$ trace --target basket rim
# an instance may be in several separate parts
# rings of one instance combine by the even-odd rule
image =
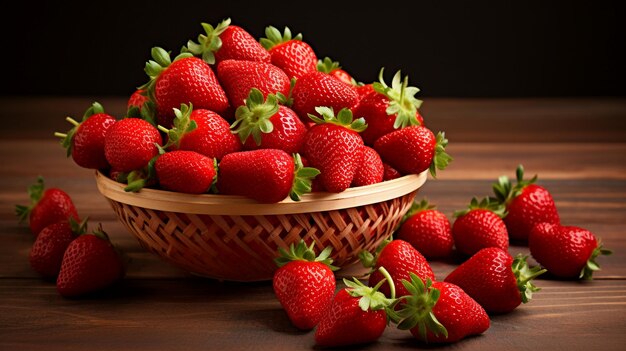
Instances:
[[[158,189],[145,188],[136,193],[124,191],[125,184],[116,182],[97,170],[95,176],[97,187],[100,193],[110,200],[134,206],[155,210],[174,212],[213,215],[275,215],[304,213],[337,210],[373,204],[397,198],[417,190],[426,182],[428,170],[416,175],[409,175],[375,184],[365,186],[349,188],[340,193],[315,192],[302,195],[300,201],[294,201],[289,198],[277,203],[265,204],[242,196],[211,194],[187,194]]]

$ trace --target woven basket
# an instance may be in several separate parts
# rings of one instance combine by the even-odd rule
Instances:
[[[276,266],[273,261],[279,247],[285,248],[303,239],[308,243],[314,242],[317,252],[328,246],[332,247],[333,264],[342,268],[338,273],[357,267],[358,253],[363,250],[374,251],[382,241],[390,236],[412,204],[418,190],[426,181],[427,173],[406,176],[397,179],[363,187],[350,188],[340,194],[318,193],[305,194],[298,203],[288,199],[275,204],[262,204],[244,197],[224,195],[192,195],[152,189],[143,189],[137,193],[124,192],[124,184],[113,181],[100,172],[96,172],[97,187],[103,196],[107,198],[119,219],[139,241],[141,245],[175,266],[191,273],[221,280],[242,281],[258,281],[271,279]]]

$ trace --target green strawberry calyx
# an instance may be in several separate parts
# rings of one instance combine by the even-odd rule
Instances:
[[[160,125],[156,128],[167,135],[167,143],[161,147],[162,149],[167,150],[171,148],[178,149],[181,141],[185,135],[193,131],[197,128],[197,123],[189,117],[193,111],[193,104],[189,103],[190,104],[181,104],[180,109],[175,108],[173,109],[175,116],[173,120],[173,128],[168,129]]]
[[[403,279],[402,283],[410,295],[397,298],[401,304],[401,308],[397,310],[392,309],[388,310],[388,314],[393,322],[397,324],[398,329],[405,330],[409,330],[417,327],[421,339],[427,342],[427,332],[429,331],[435,335],[444,335],[447,339],[448,335],[447,329],[436,319],[433,309],[440,297],[440,290],[432,287],[432,281],[428,278],[425,284],[421,278],[411,272],[409,281]]]
[[[414,125],[421,125],[416,116],[417,112],[423,102],[414,96],[421,90],[416,87],[408,86],[408,76],[405,76],[402,80],[401,71],[397,71],[392,80],[391,88],[386,84],[383,77],[384,68],[381,68],[379,75],[379,82],[374,82],[373,87],[375,91],[386,96],[389,100],[389,104],[386,110],[388,115],[397,115],[393,126],[396,129]]]
[[[86,121],[90,117],[95,114],[105,113],[104,108],[100,103],[95,102],[86,110],[80,123],[71,117],[65,117],[66,121],[72,124],[72,128],[66,133],[55,132],[54,135],[57,137],[61,138],[61,144],[67,151],[67,157],[70,157],[73,147],[73,139],[76,132],[80,126],[82,122]]]
[[[279,110],[278,98],[274,94],[270,94],[265,98],[260,90],[256,88],[252,88],[249,93],[244,105],[240,106],[236,109],[235,115],[236,119],[231,126],[233,133],[238,135],[242,144],[251,136],[258,147],[262,142],[262,134],[266,133],[270,133],[274,130],[274,126],[270,120]]]
[[[312,180],[321,173],[318,169],[311,167],[304,167],[302,161],[301,156],[297,153],[293,155],[294,163],[294,178],[290,193],[290,198],[294,201],[300,201],[300,199],[303,194],[311,192],[312,186]]]
[[[75,221],[77,220],[72,217],[68,217],[68,222],[70,226],[72,234],[76,237],[82,235],[86,233],[88,229],[88,217],[86,218],[81,222]]]
[[[342,68],[339,62],[335,61],[333,61],[330,57],[326,57],[322,60],[318,60],[317,66],[317,70],[324,73],[330,73],[336,70],[338,70]]]
[[[333,271],[339,268],[332,265],[333,260],[330,256],[332,249],[330,246],[321,251],[319,255],[316,255],[314,248],[315,246],[315,242],[313,242],[308,246],[302,238],[297,244],[291,243],[288,250],[281,247],[278,248],[279,255],[274,260],[277,266],[281,267],[292,261],[297,261],[318,262],[326,265]]]
[[[449,164],[453,159],[445,150],[448,144],[448,140],[445,136],[445,132],[440,131],[436,136],[436,141],[433,159],[429,167],[429,171],[432,177],[436,179],[436,174],[437,170],[444,170]]]
[[[524,180],[524,167],[520,164],[516,169],[516,179],[517,181],[515,185],[513,185],[508,177],[504,175],[499,177],[497,182],[492,185],[495,196],[497,200],[505,204],[509,203],[515,198],[520,195],[525,187],[536,182],[538,177],[536,174],[533,178],[528,180]]]
[[[156,109],[155,104],[150,98],[148,90],[141,90],[140,94],[149,98],[139,107],[133,105],[128,107],[125,117],[130,118],[139,118],[145,120],[157,128],[156,113]]]
[[[221,22],[215,27],[207,23],[201,23],[201,25],[205,31],[205,34],[199,34],[197,43],[191,40],[188,41],[187,45],[182,48],[181,53],[190,53],[201,58],[209,64],[215,64],[215,53],[222,47],[222,42],[220,35],[230,26],[231,22],[230,17]]]
[[[45,189],[44,179],[41,175],[37,179],[36,183],[28,187],[27,192],[31,201],[30,205],[15,205],[15,211],[17,216],[20,223],[24,222],[28,217],[34,207],[35,207],[42,197]]]
[[[453,217],[457,218],[465,215],[471,211],[479,209],[487,210],[493,212],[501,218],[505,217],[507,213],[504,205],[500,202],[495,199],[490,197],[486,197],[480,200],[474,196],[470,202],[470,203],[466,209],[455,211]]]
[[[284,43],[288,42],[292,40],[302,41],[302,34],[300,33],[293,37],[291,30],[287,27],[285,27],[283,34],[276,28],[272,26],[268,26],[265,30],[266,37],[261,38],[259,42],[268,51],[277,46]]]
[[[377,286],[371,287],[367,286],[357,279],[353,277],[353,280],[343,279],[343,281],[346,286],[346,290],[351,297],[359,298],[359,307],[364,311],[372,311],[385,310],[386,314],[396,302],[395,295],[395,287],[392,278],[388,272],[384,267],[380,267],[379,270],[385,278],[378,282]],[[391,297],[386,296],[378,290],[385,282],[389,285],[391,293],[390,292]]]
[[[127,192],[137,192],[147,186],[156,182],[156,176],[155,163],[158,158],[165,150],[159,145],[155,143],[156,146],[159,150],[159,154],[151,159],[146,166],[140,169],[132,171],[125,175],[127,186],[123,189]]]
[[[516,279],[522,303],[526,303],[530,301],[532,297],[532,293],[541,290],[537,287],[531,281],[547,271],[546,269],[542,269],[537,266],[531,268],[528,264],[527,260],[529,256],[519,253],[514,259],[512,265],[512,270]]]
[[[598,239],[598,243],[596,247],[587,261],[585,265],[581,271],[579,277],[581,279],[587,280],[591,280],[594,272],[600,270],[599,264],[595,261],[598,256],[603,255],[611,255],[612,251],[603,247],[603,245],[600,239]]]
[[[359,133],[363,131],[367,128],[367,125],[364,118],[353,119],[352,111],[347,108],[342,108],[336,115],[331,107],[320,106],[315,108],[315,110],[322,118],[319,117],[313,114],[308,114],[309,118],[317,124],[334,124]]]
[[[435,205],[430,204],[427,198],[423,198],[420,202],[414,201],[411,206],[411,207],[407,213],[403,216],[402,223],[406,221],[409,218],[423,211],[436,209]]]

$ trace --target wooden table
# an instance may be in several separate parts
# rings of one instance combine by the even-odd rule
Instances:
[[[66,155],[51,134],[68,129],[63,119],[66,115],[80,117],[92,100],[85,98],[13,98],[1,97],[0,107],[3,123],[0,142],[0,272],[0,350],[137,350],[254,349],[281,350],[314,348],[313,333],[300,332],[291,326],[273,294],[270,282],[244,283],[221,282],[193,276],[174,268],[142,249],[117,220],[105,199],[97,191],[92,171],[79,168]],[[430,127],[435,130],[445,130],[450,140],[449,151],[456,160],[435,180],[429,179],[418,197],[426,196],[448,215],[464,206],[474,196],[490,195],[490,184],[501,175],[511,176],[519,163],[524,164],[528,174],[540,174],[539,182],[553,194],[563,222],[588,228],[603,240],[615,254],[598,259],[602,268],[590,282],[556,280],[544,277],[535,282],[541,289],[531,302],[506,315],[492,316],[490,329],[482,335],[464,340],[448,347],[458,349],[505,350],[625,350],[626,342],[626,99],[473,99],[426,99],[422,110]],[[66,299],[57,294],[54,283],[42,280],[30,269],[27,258],[33,239],[26,226],[18,224],[13,212],[13,205],[27,202],[26,189],[38,175],[45,176],[48,185],[63,188],[72,196],[81,216],[90,216],[91,223],[101,222],[116,244],[132,258],[126,278],[120,285],[104,294],[78,299]],[[389,327],[379,341],[364,348],[371,350],[421,348],[408,333]],[[125,98],[104,98],[99,100],[109,112],[120,116],[125,106]],[[441,280],[455,267],[455,263],[431,261],[436,277]],[[528,252],[527,246],[511,246],[511,253]]]

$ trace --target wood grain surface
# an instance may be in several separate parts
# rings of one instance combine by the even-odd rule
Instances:
[[[144,250],[117,220],[105,199],[98,193],[92,171],[79,168],[67,157],[51,133],[66,130],[64,115],[80,116],[92,100],[85,98],[43,98],[1,97],[0,112],[6,123],[0,132],[0,312],[0,350],[291,350],[314,349],[313,332],[299,332],[289,322],[273,294],[270,282],[248,283],[221,282],[188,274],[173,267]],[[614,255],[599,258],[602,268],[591,282],[568,281],[542,275],[535,284],[543,289],[536,293],[532,301],[509,314],[491,316],[491,328],[485,333],[442,348],[465,350],[625,350],[626,339],[626,99],[510,99],[504,100],[426,99],[423,112],[431,128],[446,131],[450,141],[449,150],[455,161],[437,179],[429,178],[417,196],[429,199],[452,219],[452,212],[465,206],[473,196],[490,195],[492,182],[502,175],[514,176],[514,168],[521,162],[529,175],[538,174],[539,180],[554,196],[563,223],[587,228],[600,237]],[[14,204],[27,203],[26,189],[39,175],[44,176],[48,185],[63,188],[72,196],[80,214],[89,217],[92,223],[101,223],[112,239],[130,258],[127,275],[121,283],[99,294],[79,299],[63,299],[56,291],[54,283],[39,278],[29,267],[27,258],[33,239],[26,225],[17,223],[13,210]],[[378,342],[356,349],[381,350],[433,348],[414,341],[410,334],[389,327]],[[443,279],[462,259],[454,258],[446,261],[431,261],[437,279]],[[121,115],[126,102],[124,98],[99,99],[110,112]],[[512,244],[511,253],[528,253],[528,247]]]

